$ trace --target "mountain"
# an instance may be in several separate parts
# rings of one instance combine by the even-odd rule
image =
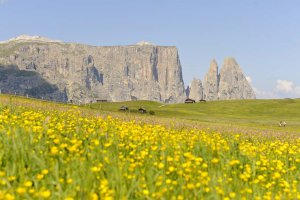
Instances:
[[[251,86],[247,80],[240,67],[234,58],[230,57],[224,59],[224,63],[222,69],[221,67],[220,74],[216,60],[212,60],[210,66],[209,70],[206,75],[203,82],[203,86],[199,84],[191,84],[189,89],[190,93],[189,97],[197,100],[201,97],[206,100],[219,100],[242,99],[255,99],[256,96]],[[191,95],[191,91],[194,91],[193,95]],[[195,81],[193,79],[192,83]]]
[[[218,98],[222,100],[235,99],[255,99],[256,97],[254,92],[251,86],[248,82],[240,67],[234,58],[230,57],[229,58],[225,58],[223,66],[220,72],[220,76],[218,94]]]
[[[191,83],[189,90],[189,95],[188,93],[189,98],[194,99],[192,100],[198,101],[203,99],[203,88],[202,83],[200,79],[194,78]]]
[[[216,60],[213,59],[210,64],[210,66],[209,70],[206,75],[204,79],[203,86],[204,90],[203,95],[203,99],[208,100],[217,100],[218,98],[219,77],[218,70],[218,66]]]
[[[186,97],[182,75],[182,70],[177,48],[172,46],[159,46],[146,42],[141,42],[135,45],[123,46],[93,46],[71,43],[67,43],[38,36],[31,36],[23,35],[0,43],[0,66],[2,70],[7,71],[12,67],[17,72],[1,78],[0,83],[0,88],[2,92],[18,93],[23,95],[27,94],[59,101],[89,102],[98,100],[113,101],[148,100],[172,103],[183,102]],[[30,79],[22,75],[18,76],[14,76],[14,74],[23,74],[29,71],[32,72]],[[43,91],[43,93],[35,92],[32,91]],[[43,88],[46,84],[48,89]]]

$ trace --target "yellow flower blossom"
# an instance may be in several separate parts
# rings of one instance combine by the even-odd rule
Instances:
[[[128,121],[117,119],[113,113],[108,117],[100,117],[98,112],[80,106],[75,109],[68,105],[38,108],[28,106],[15,106],[11,109],[5,109],[0,101],[0,155],[2,155],[0,174],[0,199],[69,199],[84,198],[96,200],[103,199],[170,199],[178,200],[203,198],[224,199],[296,199],[300,197],[298,175],[300,159],[300,138],[296,135],[278,135],[254,133],[219,133],[209,129],[201,130],[184,128],[180,129],[142,122],[136,120]]]

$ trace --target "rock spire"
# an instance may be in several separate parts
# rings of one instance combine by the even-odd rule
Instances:
[[[218,95],[219,99],[225,100],[232,99],[255,99],[256,97],[254,92],[251,86],[247,80],[240,67],[234,58],[230,57],[226,58],[225,58],[223,66],[220,72],[219,90]]]
[[[213,59],[210,64],[210,66],[209,70],[206,75],[203,82],[204,92],[204,99],[207,100],[217,100],[218,98],[218,86],[219,78],[218,71],[218,67],[217,63],[215,59]]]
[[[200,79],[194,78],[191,83],[191,85],[189,89],[189,95],[188,93],[189,98],[194,99],[192,100],[198,101],[203,99],[203,88],[202,83]]]
[[[216,60],[214,59],[211,61],[209,70],[206,75],[203,82],[203,86],[200,86],[199,81],[195,82],[195,80],[193,80],[190,88],[189,89],[190,93],[189,98],[196,98],[200,97],[194,94],[199,93],[199,91],[203,91],[203,99],[208,100],[218,100],[241,99],[255,99],[256,96],[251,86],[244,75],[242,70],[234,58],[229,57],[224,59],[223,67],[221,69],[219,74],[218,70],[218,66]],[[193,90],[193,96],[191,94]]]

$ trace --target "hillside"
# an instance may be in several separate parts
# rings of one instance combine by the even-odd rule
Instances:
[[[102,111],[121,112],[117,110],[123,105],[128,106],[130,110],[129,113],[136,114],[142,115],[137,112],[138,108],[143,107],[149,111],[154,111],[156,117],[172,118],[181,119],[202,123],[213,126],[218,125],[224,125],[233,127],[240,126],[285,131],[296,131],[300,132],[300,99],[282,99],[278,100],[241,100],[219,101],[209,101],[205,103],[187,104],[172,104],[172,105],[146,101],[121,102],[115,103],[101,103],[89,104],[88,107]],[[283,128],[278,126],[280,120],[287,121],[288,126]]]
[[[164,106],[158,103],[141,101],[127,103],[132,109],[129,114],[114,112],[120,104],[106,103],[88,106],[95,107],[95,109],[75,105],[28,99],[23,97],[0,95],[0,168],[1,184],[0,199],[47,199],[51,200],[92,199],[118,200],[129,199],[172,199],[176,200],[191,199],[253,199],[298,199],[299,195],[300,143],[299,134],[287,133],[286,129],[268,132],[259,127],[253,132],[255,125],[252,121],[256,115],[266,123],[272,121],[287,111],[284,116],[292,120],[298,120],[299,113],[299,100],[241,101],[213,102],[205,104],[186,105],[182,104]],[[158,111],[156,116],[133,114],[140,105]],[[233,128],[219,125],[226,122],[235,122]],[[217,122],[208,124],[202,121],[208,118]],[[241,129],[243,123],[253,126]],[[290,128],[299,128],[299,124],[295,124]],[[188,116],[199,121],[189,121]],[[207,128],[198,127],[205,123]],[[241,111],[250,105],[251,109]],[[180,128],[180,123],[186,126]],[[218,131],[212,130],[218,127]]]
[[[147,123],[162,124],[169,126],[176,126],[180,128],[207,128],[220,131],[251,132],[273,132],[284,133],[288,132],[293,133],[300,133],[300,99],[280,99],[276,100],[241,100],[219,101],[212,101],[204,103],[188,104],[162,104],[157,102],[145,101],[111,102],[107,102],[87,104],[82,106],[78,106],[83,114],[87,116],[105,116],[109,115],[120,118],[124,120],[131,120],[142,121]],[[30,107],[36,107],[43,110],[46,109],[68,109],[74,106],[73,104],[58,103],[31,99],[24,97],[5,95],[0,95],[0,107],[5,106],[10,106],[15,107],[20,105]],[[279,127],[279,121],[287,121],[287,127]],[[145,115],[138,112],[138,108],[144,108],[148,111]],[[120,106],[127,106],[130,111],[119,111]],[[150,110],[154,112],[154,116],[149,114]]]

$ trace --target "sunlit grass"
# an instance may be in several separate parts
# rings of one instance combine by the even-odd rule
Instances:
[[[216,125],[230,126],[246,128],[257,128],[261,130],[287,131],[292,132],[300,132],[300,99],[277,99],[273,100],[235,100],[225,101],[199,102],[195,104],[162,104],[154,102],[146,101],[118,102],[96,103],[85,106],[100,111],[120,112],[118,111],[120,106],[124,105],[128,106],[131,114],[135,114],[140,116],[138,112],[136,112],[139,107],[143,107],[149,111],[151,110],[155,112],[155,116],[161,118],[166,118],[182,120],[187,120],[191,122],[197,122],[208,125],[210,127]],[[278,125],[281,120],[286,121],[288,125],[284,129]]]
[[[174,124],[167,126],[163,119],[150,116],[135,118],[125,118],[132,115],[127,113],[119,114],[92,110],[72,105],[38,101],[22,98],[2,97],[0,105],[0,199],[179,199],[300,199],[299,173],[300,163],[300,138],[298,134],[284,134],[273,132],[252,132],[246,129],[240,132],[241,128],[231,132],[227,130],[223,132],[209,129],[194,128],[187,123],[185,127]],[[169,123],[179,123],[178,119]]]

